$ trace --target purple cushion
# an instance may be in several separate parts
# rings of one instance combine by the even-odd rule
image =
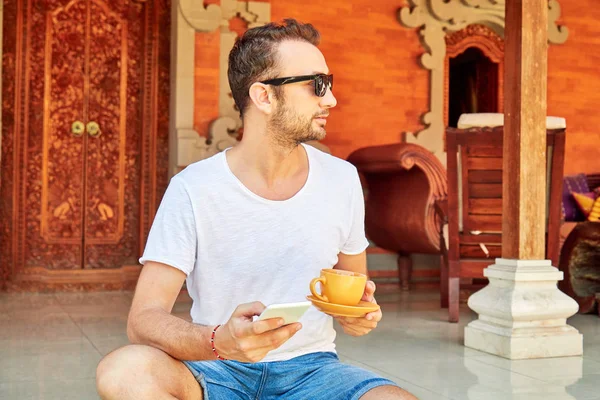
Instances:
[[[580,193],[586,193],[590,191],[585,174],[576,174],[578,175],[566,176],[563,178],[562,211],[565,222],[566,221],[574,222],[585,221],[586,218],[579,208],[571,193],[573,192]]]

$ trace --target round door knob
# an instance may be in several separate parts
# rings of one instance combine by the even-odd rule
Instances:
[[[83,135],[85,128],[85,126],[83,122],[79,121],[76,121],[72,123],[72,128],[71,126],[73,136],[79,137]]]
[[[95,121],[90,121],[87,125],[87,131],[89,135],[93,137],[97,137],[100,136],[101,132],[98,123],[94,122]]]

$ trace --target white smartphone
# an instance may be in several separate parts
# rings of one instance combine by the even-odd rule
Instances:
[[[302,316],[312,304],[309,300],[304,302],[276,304],[269,305],[256,320],[262,320],[274,318],[283,318],[285,325],[299,321]]]

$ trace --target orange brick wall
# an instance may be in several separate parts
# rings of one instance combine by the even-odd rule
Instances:
[[[548,114],[565,117],[567,121],[567,131],[565,173],[570,174],[580,172],[600,172],[600,24],[600,9],[598,0],[561,0],[562,16],[561,21],[569,30],[569,38],[564,45],[550,46],[548,59],[549,67],[548,90]]]
[[[326,3],[316,0],[297,2],[286,0],[272,0],[272,20],[278,20],[289,17],[314,24],[322,35],[321,49],[335,78],[334,92],[339,104],[332,112],[327,127],[327,137],[323,142],[331,148],[333,154],[345,158],[355,149],[366,145],[393,143],[401,140],[403,131],[414,131],[420,128],[419,118],[427,107],[428,97],[428,73],[418,66],[418,57],[421,52],[418,35],[414,30],[404,29],[396,20],[397,3],[379,0],[330,1]],[[208,84],[199,85],[200,79],[197,74],[196,88],[195,124],[201,133],[205,132],[209,120],[216,117],[218,113],[216,106],[218,90]],[[196,52],[204,52],[205,56],[196,58],[196,73],[207,72],[213,76],[209,69],[219,67],[206,56],[214,53],[203,33],[198,33],[196,43]]]
[[[220,35],[218,30],[210,33],[197,33],[195,45],[195,64],[194,75],[195,79],[194,106],[194,127],[196,131],[204,135],[207,134],[210,122],[216,119],[219,115],[219,51]]]
[[[314,24],[322,35],[321,49],[335,78],[335,89],[338,105],[331,113],[327,137],[323,142],[329,146],[335,155],[345,158],[354,150],[364,146],[400,142],[403,131],[414,131],[420,128],[420,115],[426,110],[428,101],[428,72],[418,66],[418,56],[422,53],[417,32],[401,27],[396,16],[399,2],[384,0],[323,1],[313,0],[294,2],[283,0],[272,0],[272,16],[274,20],[292,16],[300,20]]]
[[[399,142],[403,132],[421,130],[420,117],[428,108],[429,73],[418,65],[419,56],[423,52],[416,29],[406,29],[397,22],[397,9],[403,2],[392,2],[385,0],[331,0],[326,3],[315,0],[296,2],[285,0],[271,0],[272,20],[291,17],[314,24],[322,35],[321,49],[335,77],[335,93],[339,105],[331,112],[327,137],[323,142],[330,147],[334,155],[345,158],[354,150],[363,146]],[[569,40],[563,45],[549,47],[548,114],[567,117],[568,131],[566,162],[566,173],[600,171],[600,112],[596,111],[600,104],[600,26],[596,23],[600,18],[600,11],[595,0],[566,1],[562,0],[562,21],[570,30]],[[208,34],[198,33],[196,41],[196,90],[195,125],[199,132],[205,134],[209,122],[218,116],[218,33]]]

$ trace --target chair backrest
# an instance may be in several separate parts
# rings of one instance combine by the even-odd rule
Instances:
[[[493,244],[488,249],[490,257],[499,257],[502,230],[503,127],[477,127],[466,129],[447,128],[448,211],[450,258],[485,256],[479,244]],[[548,129],[547,133],[548,181],[547,179],[548,196],[543,206],[547,211],[548,248],[558,246],[564,153],[565,129]],[[557,262],[558,254],[548,251],[547,257],[555,257]]]

